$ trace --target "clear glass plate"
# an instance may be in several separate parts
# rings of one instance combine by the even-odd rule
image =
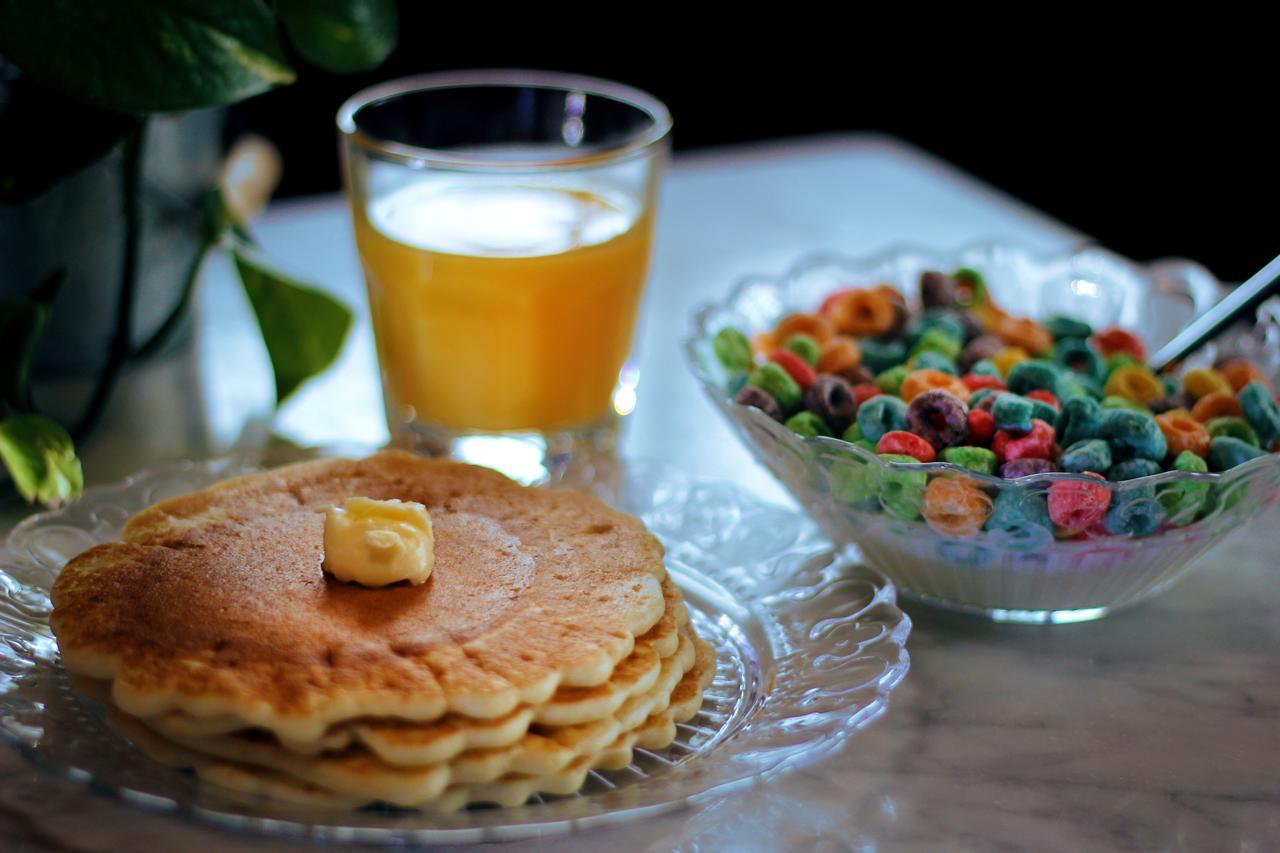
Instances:
[[[827,756],[885,711],[889,692],[907,673],[909,619],[896,607],[894,586],[879,573],[838,556],[803,515],[761,502],[732,484],[691,480],[660,464],[628,463],[611,494],[616,505],[641,517],[667,547],[669,569],[686,593],[698,632],[718,647],[718,672],[700,714],[684,726],[672,748],[658,752],[638,751],[635,763],[623,771],[593,774],[580,795],[536,801],[516,809],[484,808],[443,816],[388,809],[337,811],[247,799],[200,784],[193,775],[154,763],[105,724],[103,706],[72,691],[48,626],[48,590],[64,562],[92,545],[115,539],[126,518],[150,504],[261,467],[252,458],[232,457],[155,469],[116,485],[93,490],[67,508],[29,518],[10,534],[0,577],[0,734],[36,764],[143,807],[179,813],[240,830],[341,841],[450,842],[502,839],[566,832],[676,808]]]

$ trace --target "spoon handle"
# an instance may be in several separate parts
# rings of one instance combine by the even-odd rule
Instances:
[[[1148,365],[1154,372],[1160,372],[1194,352],[1240,318],[1251,315],[1258,305],[1272,295],[1280,291],[1280,255],[1247,280],[1238,286],[1204,313],[1189,324],[1178,334],[1149,358]]]

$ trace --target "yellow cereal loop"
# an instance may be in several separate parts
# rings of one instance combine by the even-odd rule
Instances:
[[[1230,381],[1223,373],[1211,368],[1198,368],[1187,371],[1182,378],[1184,388],[1193,399],[1198,399],[1211,393],[1216,392],[1234,393],[1234,389]]]
[[[1027,351],[1021,347],[1011,346],[1003,349],[996,353],[991,360],[1003,377],[1007,377],[1013,366],[1029,359],[1030,357]]]
[[[1105,396],[1118,396],[1145,405],[1165,395],[1165,389],[1162,382],[1150,371],[1140,365],[1125,365],[1113,371],[1107,381],[1105,388]]]

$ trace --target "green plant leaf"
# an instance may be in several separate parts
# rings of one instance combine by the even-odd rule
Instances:
[[[234,103],[278,85],[291,83],[296,75],[286,60],[270,8],[260,0],[9,0],[0,0],[0,51],[33,79],[70,97],[107,110],[136,113],[173,112]]]
[[[65,275],[65,270],[59,270],[27,297],[0,301],[0,401],[19,412],[31,412],[34,406],[31,396],[29,377],[36,350],[45,330],[53,301]]]
[[[310,63],[330,72],[347,73],[368,70],[382,63],[396,46],[398,24],[395,0],[277,0],[277,13],[293,45],[299,54]]]
[[[56,506],[78,495],[83,490],[83,472],[72,441],[66,430],[53,420],[39,415],[20,415],[0,421],[0,460],[8,470],[19,493],[29,502],[39,501],[47,506]]]
[[[4,84],[8,97],[0,105],[0,203],[22,203],[36,197],[63,179],[99,160],[137,128],[137,117],[98,109],[63,96],[36,83],[27,77],[20,76]]]
[[[276,388],[276,405],[281,405],[302,383],[328,368],[340,352],[353,320],[352,312],[339,301],[272,268],[247,247],[236,247],[232,251],[238,273],[256,315],[273,368]]]

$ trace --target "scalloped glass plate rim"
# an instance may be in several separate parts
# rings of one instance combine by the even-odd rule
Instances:
[[[520,807],[521,814],[510,824],[439,828],[306,822],[204,806],[112,783],[70,763],[53,761],[4,725],[0,736],[28,760],[44,770],[149,811],[185,815],[220,827],[280,836],[322,838],[333,841],[389,842],[415,841],[454,842],[487,841],[573,831],[688,807],[828,756],[887,710],[889,694],[909,670],[909,656],[904,646],[911,627],[910,618],[896,606],[896,587],[879,572],[859,564],[856,569],[874,582],[874,593],[855,611],[855,617],[875,608],[891,607],[892,619],[866,620],[885,629],[866,645],[884,644],[892,651],[880,676],[855,687],[874,690],[874,697],[845,717],[843,725],[822,733],[811,743],[788,751],[767,766],[750,768],[736,777],[710,780],[710,784],[672,799],[577,816],[537,815],[538,806]],[[58,524],[69,507],[125,491],[152,480],[189,473],[221,479],[260,467],[260,454],[250,451],[205,459],[185,460],[144,470],[117,483],[93,487],[70,506],[35,514],[14,527],[5,541],[13,547],[0,571],[0,596],[10,598],[15,591],[35,591],[3,570],[24,562],[19,552],[28,535],[43,525]],[[703,487],[730,487],[746,506],[790,515],[799,523],[797,538],[790,548],[764,556],[763,560],[781,560],[795,550],[811,561],[818,554],[830,555],[831,567],[849,567],[849,557],[822,540],[815,526],[800,513],[762,501],[729,481],[689,477],[661,461],[627,460],[666,487],[677,485],[687,492]],[[775,594],[792,588],[784,579],[771,590],[762,590],[757,601],[743,601],[733,579],[712,577],[695,567],[683,566],[672,571],[694,573],[699,583],[714,585],[739,607],[764,608]],[[748,719],[766,706],[774,691],[768,691],[762,704],[752,709],[726,737],[718,731],[704,760],[711,759],[724,740],[742,734]],[[300,452],[331,455],[332,448]],[[355,448],[345,447],[339,451],[349,453]]]
[[[826,251],[805,254],[779,276],[743,275],[722,302],[704,303],[694,311],[692,330],[684,342],[686,360],[708,394],[723,396],[720,387],[701,362],[697,348],[700,343],[710,340],[716,331],[707,327],[713,315],[734,305],[749,289],[769,284],[780,288],[785,282],[813,268],[827,264],[877,266],[905,254],[951,257],[995,249],[1021,252],[1042,263],[1089,254],[1097,254],[1140,275],[1150,275],[1144,270],[1173,265],[1218,287],[1217,280],[1201,265],[1179,258],[1162,259],[1145,265],[1136,264],[1106,249],[1091,246],[1058,252],[1036,252],[1016,243],[1004,241],[985,241],[966,245],[953,251],[944,251],[908,244],[899,244],[867,256],[855,256]],[[873,452],[837,438],[820,436],[812,437],[795,434],[757,408],[725,399],[720,401],[775,435],[787,434],[805,445],[824,447],[854,456],[885,472],[906,470],[955,473],[992,485],[1009,486],[1009,481],[996,476],[983,474],[949,462],[901,463],[883,459]],[[1166,471],[1109,485],[1138,488],[1176,482],[1228,483],[1268,464],[1280,464],[1280,454],[1268,454],[1237,466],[1226,472],[1199,472]],[[1067,472],[1050,472],[1019,478],[1019,485],[1029,486],[1062,481],[1078,481],[1097,484],[1098,480]]]

